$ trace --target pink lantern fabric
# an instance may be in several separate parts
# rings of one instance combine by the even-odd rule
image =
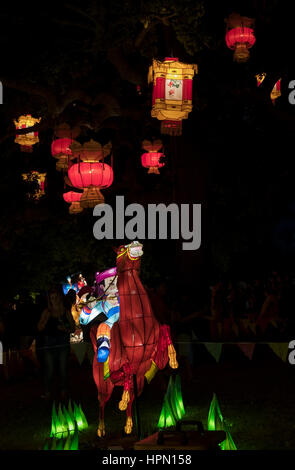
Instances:
[[[159,174],[159,170],[158,169],[164,167],[165,163],[159,161],[161,157],[164,157],[164,154],[160,152],[148,152],[150,153],[145,153],[141,156],[141,160],[143,167],[148,168],[149,168],[148,174],[149,173]]]
[[[87,188],[91,186],[95,186],[101,188],[107,188],[112,184],[113,180],[113,172],[112,167],[104,163],[91,163],[83,162],[81,163],[73,164],[68,171],[68,175],[73,185],[78,188]]]
[[[227,31],[225,39],[226,41],[227,47],[233,50],[236,46],[239,43],[246,44],[248,49],[249,48],[250,48],[255,44],[256,40],[254,33],[254,31],[252,28],[244,27],[237,27]]]
[[[53,141],[51,145],[51,152],[53,157],[57,158],[62,155],[72,155],[72,150],[71,152],[70,146],[73,142],[73,139],[67,138],[61,138]]]

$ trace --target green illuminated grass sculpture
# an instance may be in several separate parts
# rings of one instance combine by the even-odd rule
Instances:
[[[164,399],[158,423],[157,428],[161,429],[173,426],[175,426],[178,420],[181,420],[185,413],[182,397],[180,377],[177,375],[174,382],[172,376],[170,377],[166,393]]]
[[[229,431],[224,421],[220,408],[217,398],[216,394],[214,392],[213,398],[210,405],[208,416],[208,430],[211,431],[220,430],[224,430],[226,434],[226,438],[220,445],[221,450],[237,450],[237,447],[236,447]]]

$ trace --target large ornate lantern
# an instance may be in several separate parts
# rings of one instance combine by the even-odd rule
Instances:
[[[20,135],[16,134],[15,143],[18,143],[21,147],[21,151],[31,153],[33,150],[33,145],[39,142],[38,134],[37,130],[33,132],[25,133]],[[40,122],[42,118],[34,118],[30,115],[23,115],[18,118],[18,120],[13,120],[17,130],[18,129],[26,129],[35,126],[35,124]]]
[[[192,82],[194,74],[198,72],[197,64],[186,64],[178,61],[178,58],[165,58],[164,62],[154,60],[149,69],[148,79],[148,83],[153,82],[152,109],[151,115],[161,121],[161,130],[162,134],[177,135],[182,135],[182,120],[188,118],[188,114],[192,111]]]
[[[239,14],[233,13],[225,21],[227,25],[227,30],[225,38],[226,43],[228,48],[234,50],[234,61],[239,62],[246,62],[250,56],[249,49],[254,45],[256,40],[253,27],[256,20],[245,17],[240,16]]]
[[[70,160],[74,158],[72,151],[70,146],[76,141],[72,140],[79,134],[80,130],[79,128],[71,129],[69,125],[65,123],[63,123],[56,128],[55,133],[57,139],[53,140],[51,147],[51,152],[53,157],[57,159],[56,168],[58,171],[67,170],[69,165]]]
[[[69,208],[69,213],[71,214],[75,214],[79,213],[83,211],[83,209],[80,205],[80,201],[81,199],[82,193],[74,192],[75,191],[70,191],[68,192],[63,194],[63,197],[66,202],[71,204],[71,206]]]
[[[279,97],[281,96],[281,79],[279,79],[275,84],[271,92],[270,96],[273,104],[275,104],[275,100]],[[257,84],[257,86],[260,86],[261,82],[262,83],[266,76],[266,73],[256,74]]]
[[[33,185],[34,183],[34,191],[31,191],[27,193],[27,195],[28,199],[32,199],[36,201],[40,199],[41,197],[45,195],[46,173],[40,173],[36,170],[27,173],[23,173],[22,176],[23,180],[29,185]]]
[[[163,145],[161,140],[157,140],[153,142],[153,143],[145,139],[142,144],[142,148],[147,151],[141,156],[141,160],[143,167],[148,168],[148,173],[151,174],[151,173],[156,174],[160,174],[159,169],[163,167],[166,164],[162,160],[166,157],[160,150],[162,149]]]
[[[73,186],[77,188],[84,189],[84,191],[80,200],[80,204],[82,208],[95,207],[96,205],[104,202],[104,198],[100,191],[101,189],[109,187],[113,181],[113,171],[111,166],[101,162],[81,162],[73,165],[69,168],[68,175]]]

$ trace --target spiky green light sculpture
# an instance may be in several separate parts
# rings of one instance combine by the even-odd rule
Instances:
[[[210,405],[208,416],[208,430],[211,431],[220,430],[224,430],[226,434],[226,438],[220,445],[221,450],[237,450],[237,447],[236,447],[229,431],[224,421],[220,408],[217,398],[216,394],[214,392],[213,398]]]
[[[158,428],[161,429],[173,426],[175,426],[177,421],[181,419],[184,416],[185,412],[183,403],[181,390],[180,377],[177,375],[174,383],[171,375],[168,385],[167,391],[164,398],[163,404],[158,423]]]

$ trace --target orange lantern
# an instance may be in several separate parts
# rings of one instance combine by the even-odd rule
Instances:
[[[37,130],[29,133],[20,135],[16,134],[15,143],[18,143],[21,147],[21,151],[31,153],[33,150],[33,145],[39,142],[38,134]],[[14,123],[17,129],[21,129],[33,127],[37,123],[41,122],[41,118],[34,118],[30,115],[23,115],[18,118],[18,120],[14,120]]]
[[[279,79],[275,84],[271,92],[270,96],[273,104],[275,104],[275,100],[279,97],[281,96],[281,79]],[[266,76],[266,73],[256,74],[257,84],[257,86],[260,86],[261,82],[262,83]]]
[[[66,202],[71,204],[71,206],[69,208],[69,213],[71,214],[75,214],[79,213],[83,211],[83,209],[80,204],[82,193],[78,193],[73,191],[69,191],[69,192],[63,194],[63,197]]]
[[[250,56],[249,49],[254,45],[256,40],[253,27],[256,20],[241,16],[233,12],[225,22],[227,26],[227,30],[225,38],[227,46],[234,51],[234,61],[239,62],[246,62]]]
[[[148,173],[151,174],[151,173],[156,174],[160,174],[159,169],[163,167],[166,164],[162,160],[165,156],[159,151],[162,149],[163,145],[161,140],[157,140],[153,142],[153,143],[145,139],[142,144],[142,148],[148,153],[144,153],[141,157],[141,160],[143,167],[148,168]]]
[[[194,74],[198,72],[197,64],[186,64],[178,61],[178,58],[166,58],[163,62],[154,60],[149,69],[148,79],[148,83],[153,83],[152,109],[151,116],[156,118],[161,121],[161,132],[171,135],[181,135],[182,131],[182,120],[188,118],[188,114],[192,111],[192,82]]]
[[[34,192],[35,193],[27,193],[28,200],[29,199],[38,200],[45,195],[46,173],[40,173],[37,171],[33,170],[33,171],[26,173],[22,174],[23,180],[28,183],[37,183],[37,187]]]

